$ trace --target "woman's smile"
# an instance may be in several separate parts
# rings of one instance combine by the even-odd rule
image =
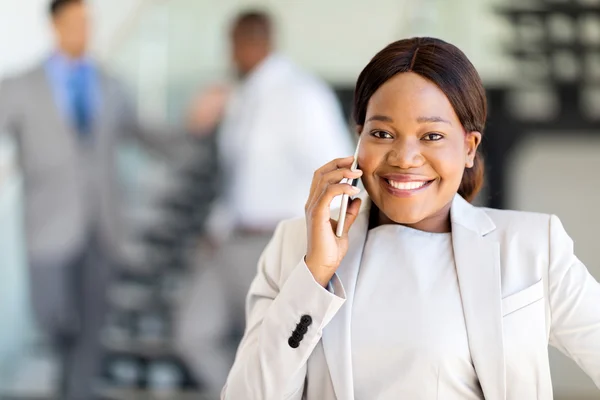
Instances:
[[[398,197],[405,197],[416,196],[429,188],[435,181],[435,179],[430,179],[408,174],[389,174],[387,175],[380,176],[380,181],[384,188],[390,195]]]

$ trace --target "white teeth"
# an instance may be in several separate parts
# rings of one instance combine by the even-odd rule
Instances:
[[[389,184],[393,187],[397,189],[404,190],[413,190],[418,189],[422,187],[426,184],[427,184],[427,181],[418,181],[404,182],[400,182],[388,180]]]

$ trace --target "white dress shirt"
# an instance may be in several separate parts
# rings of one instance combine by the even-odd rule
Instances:
[[[483,396],[470,354],[452,247],[451,233],[429,233],[398,225],[383,225],[369,231],[359,272],[354,301],[351,334],[355,400],[379,399],[444,400],[482,400]]]
[[[292,217],[302,216],[313,176],[314,171],[332,159],[352,155],[353,150],[352,137],[333,91],[319,80],[307,74],[282,56],[272,55],[256,68],[235,92],[228,105],[218,140],[220,157],[224,170],[223,184],[225,193],[209,219],[209,232],[218,237],[227,236],[233,229],[241,227],[263,230],[273,230],[279,221]]]

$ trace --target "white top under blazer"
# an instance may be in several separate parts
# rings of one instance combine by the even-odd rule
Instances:
[[[450,233],[428,233],[400,225],[387,224],[370,229],[367,236],[355,290],[351,322],[351,345],[354,394],[356,400],[396,400],[400,399],[421,400],[484,400],[471,358]]]
[[[553,399],[547,345],[554,346],[571,358],[600,386],[600,286],[574,254],[573,243],[556,216],[473,207],[457,194],[451,207],[452,247],[471,360],[485,400]],[[360,273],[368,229],[370,203],[366,200],[349,234],[349,250],[331,281],[331,293],[315,281],[303,260],[306,250],[306,226],[303,218],[281,222],[259,261],[258,272],[248,294],[246,330],[221,398],[231,400],[362,400],[355,397],[352,346],[353,313]],[[396,320],[395,325],[383,322],[379,329],[403,330],[403,326]],[[378,369],[377,362],[360,367]],[[421,384],[429,384],[430,377],[423,376]],[[359,389],[377,393],[378,387]]]

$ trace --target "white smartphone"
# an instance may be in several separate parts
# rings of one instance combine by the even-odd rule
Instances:
[[[336,232],[336,237],[342,237],[343,232],[344,228],[346,214],[348,205],[349,197],[347,194],[343,194],[341,204],[337,227]],[[362,136],[360,136],[355,150],[353,162],[351,166],[351,171],[356,171],[358,164],[358,156],[359,148]],[[358,180],[353,180],[351,184],[356,187]],[[349,183],[347,179],[343,179],[341,183]]]

